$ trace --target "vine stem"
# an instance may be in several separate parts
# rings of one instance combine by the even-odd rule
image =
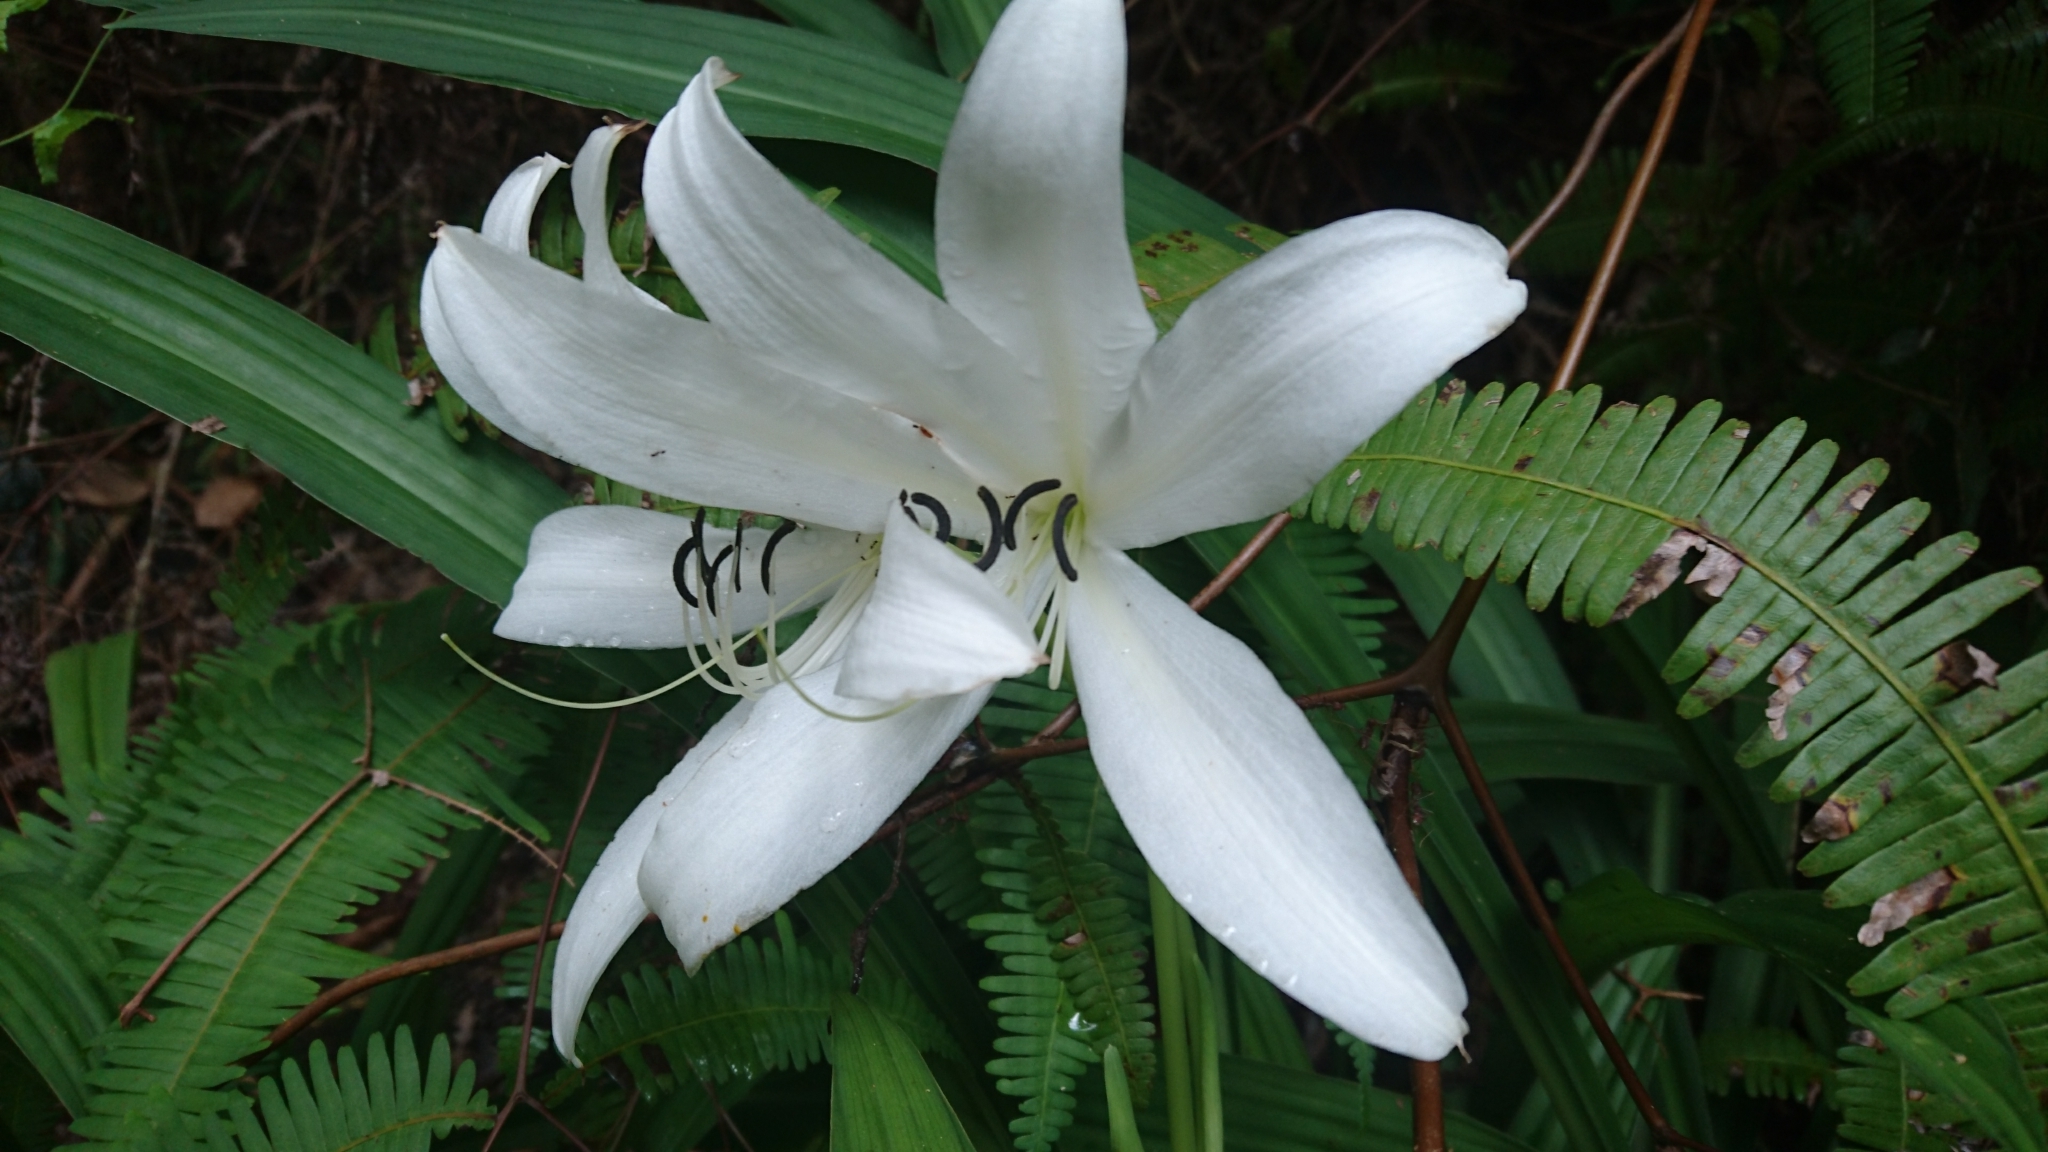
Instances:
[[[1670,136],[1678,108],[1715,0],[1698,0],[1690,14],[1652,131],[1636,168],[1548,390],[1552,394],[1568,386],[1581,361],[1622,254]],[[1596,130],[1605,130],[1596,122]]]
[[[1644,79],[1676,46],[1691,23],[1692,12],[1690,8],[1657,45],[1636,64],[1618,85],[1594,121],[1572,166],[1551,199],[1542,210],[1508,247],[1508,257],[1511,262],[1520,258],[1534,241],[1554,220],[1575,193],[1590,169],[1606,134],[1621,108]]]
[[[12,135],[0,140],[0,148],[31,136],[69,110],[113,34],[113,29],[104,29],[99,41],[93,50],[70,91],[59,109],[35,124]]]
[[[513,1112],[523,1101],[566,1137],[581,1152],[591,1152],[586,1143],[527,1090],[531,1041],[540,978],[546,951],[546,940],[536,940],[521,1028],[516,1068],[511,1092],[501,1109],[483,1146],[484,1152],[490,1152]],[[607,715],[607,721],[562,846],[560,864],[554,869],[540,922],[542,935],[550,935],[555,923],[554,914],[569,860],[617,726],[618,712],[614,711]]]
[[[1413,802],[1412,774],[1413,758],[1421,752],[1423,727],[1427,717],[1428,695],[1406,688],[1395,696],[1388,725],[1376,758],[1375,781],[1386,801],[1385,823],[1387,839],[1402,874],[1418,904],[1423,901],[1422,884],[1414,837],[1416,818]],[[1447,1152],[1440,1061],[1412,1061],[1411,1066],[1411,1088],[1415,1152]]]

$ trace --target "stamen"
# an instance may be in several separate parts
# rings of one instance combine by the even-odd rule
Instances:
[[[1070,582],[1078,581],[1079,575],[1067,552],[1064,536],[1067,517],[1078,504],[1078,495],[1070,492],[1059,502],[1054,515],[1051,537],[1053,547],[1060,569]]]
[[[704,531],[706,519],[706,509],[700,506],[694,518],[692,531],[697,550],[700,582],[708,591],[710,580],[710,570],[708,566],[708,549],[704,540]]]
[[[761,581],[764,593],[772,595],[772,587],[770,581],[770,566],[773,554],[778,544],[797,529],[796,521],[785,520],[771,535],[761,554],[760,565]]]
[[[697,677],[703,669],[697,669],[659,688],[634,696],[618,700],[599,702],[581,702],[564,700],[543,695],[517,685],[484,665],[462,649],[450,635],[443,633],[439,638],[471,667],[495,683],[525,697],[561,708],[579,710],[604,710],[624,707],[651,700]]]
[[[694,608],[698,606],[698,598],[687,588],[687,559],[698,544],[698,540],[693,537],[684,541],[677,551],[672,563],[672,579],[679,594],[689,607]]]
[[[715,617],[718,612],[715,595],[715,583],[719,568],[727,557],[734,553],[734,546],[728,545],[721,552],[710,566],[704,585],[704,594],[708,611]]]
[[[909,495],[909,502],[925,508],[932,513],[935,519],[935,537],[942,542],[951,540],[951,518],[943,504],[936,498],[922,492]]]
[[[1003,521],[1001,505],[989,488],[982,486],[977,489],[977,494],[983,503],[991,522],[990,531],[981,556],[976,562],[976,567],[985,572],[991,568],[999,556],[1003,546]]]
[[[743,559],[742,536],[747,520],[747,516],[743,515],[735,522],[734,537],[732,547],[737,555]],[[741,577],[743,569],[743,565],[740,559],[736,558],[733,589],[736,594],[741,590]]]
[[[1002,528],[1004,545],[1014,550],[1017,546],[1015,531],[1016,520],[1023,507],[1038,496],[1057,489],[1062,485],[1058,479],[1048,479],[1032,483],[1024,488],[1012,501],[1005,515]]]

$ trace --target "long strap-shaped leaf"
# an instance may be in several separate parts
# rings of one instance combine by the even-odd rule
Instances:
[[[566,502],[541,474],[482,437],[459,446],[429,422],[407,418],[404,382],[363,354],[280,304],[168,251],[47,201],[0,188],[0,330],[184,422],[214,417],[225,423],[217,438],[251,450],[324,503],[432,563],[456,582],[500,604],[510,597],[533,523]]]
[[[1438,546],[1470,575],[1528,580],[1528,603],[1541,609],[1561,593],[1563,614],[1601,624],[1624,617],[1677,582],[1691,552],[1705,553],[1684,578],[1718,597],[1664,667],[1668,680],[1693,679],[1679,710],[1696,716],[1767,674],[1775,688],[1765,725],[1737,754],[1749,766],[1791,754],[1773,792],[1783,801],[1814,794],[1852,771],[1804,831],[1808,842],[1825,841],[1800,863],[1810,875],[1850,869],[1827,893],[1837,906],[1875,902],[1866,943],[1920,914],[1984,899],[1973,911],[1919,927],[1857,976],[1862,993],[1908,984],[1887,1007],[1911,1016],[1954,998],[2007,989],[1998,1004],[2014,1030],[2048,1026],[2048,888],[2040,869],[2048,832],[2020,830],[2048,818],[2042,777],[2007,783],[2048,751],[2048,656],[2004,672],[1957,638],[2042,583],[2030,567],[1992,574],[1920,603],[1975,552],[1975,538],[1961,533],[1930,544],[1912,559],[1879,571],[1928,514],[1924,502],[1906,500],[1850,533],[1886,472],[1873,460],[1827,484],[1837,450],[1825,440],[1794,457],[1805,426],[1788,420],[1744,455],[1749,428],[1704,403],[1676,422],[1670,400],[1601,409],[1597,388],[1540,399],[1535,384],[1510,393],[1497,383],[1470,397],[1457,382],[1420,396],[1404,414],[1334,470],[1299,507],[1319,520],[1360,530],[1375,520],[1403,546]],[[2034,1063],[2048,1065],[2048,1045],[2037,1039]]]
[[[160,6],[117,25],[327,47],[650,119],[664,115],[707,56],[720,55],[741,78],[720,93],[736,124],[748,135],[831,141],[894,155],[936,169],[962,90],[958,83],[902,60],[798,29],[678,6],[598,0],[193,0]],[[1125,165],[1128,225],[1132,238],[1183,227],[1225,237],[1236,218],[1206,198],[1134,159]]]

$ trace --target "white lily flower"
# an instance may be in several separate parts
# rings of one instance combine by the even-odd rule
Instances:
[[[1498,241],[1477,227],[1418,211],[1376,211],[1299,236],[1219,283],[1158,339],[1137,287],[1124,229],[1121,144],[1127,50],[1119,0],[1013,0],[997,25],[970,82],[939,171],[935,227],[943,300],[838,225],[757,154],[725,117],[714,90],[733,77],[711,59],[653,136],[644,181],[650,224],[710,321],[650,308],[593,238],[580,281],[526,257],[527,223],[556,160],[532,160],[506,180],[479,233],[445,227],[423,289],[423,328],[438,363],[472,406],[528,444],[645,489],[802,522],[795,535],[717,530],[637,508],[571,508],[541,523],[499,634],[536,643],[705,648],[722,687],[745,695],[627,820],[582,888],[560,947],[552,996],[557,1047],[572,1058],[581,1009],[610,957],[650,908],[689,967],[827,873],[866,840],[921,780],[1002,677],[1071,666],[1100,772],[1133,837],[1168,889],[1206,929],[1287,994],[1374,1044],[1420,1059],[1438,1059],[1463,1037],[1465,989],[1444,945],[1405,885],[1359,796],[1315,732],[1250,649],[1198,616],[1123,553],[1281,509],[1451,364],[1508,326],[1526,302]],[[587,237],[605,236],[604,172],[621,129],[601,128],[582,150],[571,180]],[[733,648],[778,613],[823,600],[817,623],[770,665],[740,665]],[[942,540],[982,540],[980,565]]]

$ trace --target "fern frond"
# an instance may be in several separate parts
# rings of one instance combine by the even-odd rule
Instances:
[[[577,1042],[583,1066],[563,1069],[550,1083],[544,1096],[552,1103],[565,1099],[614,1060],[622,1063],[645,1098],[673,1091],[681,1074],[695,1082],[748,1080],[774,1070],[801,1070],[829,1056],[828,1024],[833,997],[849,983],[850,963],[843,955],[830,959],[797,944],[788,916],[776,914],[777,938],[764,941],[748,935],[712,953],[694,977],[676,968],[645,967],[624,976],[624,996],[590,1003]],[[908,991],[873,973],[863,982],[862,999],[891,1020],[923,1050],[948,1049],[943,1029]]]
[[[90,1047],[114,1018],[118,1002],[105,977],[116,955],[99,919],[88,909],[79,908],[74,891],[49,876],[31,874],[11,877],[0,888],[0,1025],[73,1117],[85,1115],[93,1091],[87,1081]]]
[[[1764,1027],[1708,1031],[1699,1039],[1699,1059],[1708,1089],[1719,1095],[1729,1094],[1739,1079],[1747,1096],[1811,1102],[1824,1094],[1833,1100],[1834,1066],[1796,1033],[1784,1028]]]
[[[1973,905],[1918,927],[1850,981],[1858,995],[1899,987],[1887,1010],[1913,1016],[1953,999],[1988,994],[2021,1049],[2035,1087],[2048,1083],[2048,1044],[2030,1038],[2048,1021],[2048,890],[2039,861],[2048,851],[2048,829],[2024,831],[2048,819],[2048,776],[2013,780],[2048,751],[2048,653],[2001,672],[1960,637],[2042,583],[2032,568],[1996,573],[1935,595],[1976,549],[1968,533],[1933,542],[1907,562],[1884,566],[1928,514],[1924,502],[1905,500],[1851,533],[1886,472],[1871,460],[1828,483],[1837,450],[1825,440],[1800,453],[1801,422],[1784,422],[1744,455],[1749,429],[1704,403],[1678,421],[1670,400],[1600,409],[1597,388],[1538,399],[1536,386],[1487,388],[1469,400],[1457,382],[1418,400],[1321,483],[1301,507],[1317,520],[1361,530],[1375,520],[1403,546],[1439,546],[1470,575],[1528,580],[1527,601],[1539,609],[1561,595],[1564,615],[1601,624],[1624,617],[1683,577],[1720,601],[1700,618],[1663,670],[1669,680],[1693,679],[1679,711],[1698,716],[1767,674],[1775,688],[1763,727],[1737,752],[1746,767],[1791,755],[1773,788],[1780,801],[1808,797],[1842,780],[1806,827],[1808,875],[1847,870],[1826,892],[1831,906],[1875,905],[1862,938],[1872,945],[1915,916]]]
[[[233,1110],[233,1130],[240,1152],[421,1152],[456,1128],[490,1128],[495,1115],[485,1092],[475,1088],[475,1067],[468,1061],[453,1069],[448,1037],[437,1034],[431,1046],[426,1068],[422,1070],[409,1028],[401,1026],[388,1046],[381,1035],[368,1040],[366,1064],[359,1068],[353,1050],[343,1047],[330,1065],[324,1042],[313,1042],[303,1072],[297,1060],[287,1060],[278,1074],[258,1083],[256,1108],[242,1101]]]
[[[1906,95],[1909,75],[1922,46],[1933,0],[1809,0],[1805,13],[1830,93],[1845,120],[1852,125],[1866,123],[1898,109]]]
[[[1510,60],[1486,46],[1457,41],[1435,41],[1391,51],[1373,65],[1367,85],[1344,102],[1341,108],[1352,114],[1442,103],[1454,110],[1461,100],[1509,92]]]
[[[1053,944],[1038,921],[1026,911],[981,915],[971,923],[990,934],[984,944],[1002,956],[1003,973],[982,979],[982,989],[995,995],[990,1003],[1004,1034],[994,1041],[998,1057],[986,1064],[999,1092],[1020,1099],[1020,1116],[1009,1123],[1016,1147],[1024,1152],[1046,1152],[1073,1122],[1076,1079],[1101,1060],[1084,1035],[1076,1032],[1072,1024],[1079,1019],[1053,956]]]
[[[376,619],[350,618],[299,633],[283,646],[298,658],[272,671],[269,648],[257,643],[246,668],[238,658],[207,666],[141,756],[159,775],[147,814],[132,824],[129,849],[103,885],[111,935],[123,948],[114,981],[132,989],[216,901],[358,771],[364,724],[363,678],[370,675],[375,691],[373,765],[484,808],[500,790],[485,772],[516,772],[545,746],[543,733],[503,695],[493,698],[435,638],[447,618],[454,628],[482,630],[478,607],[452,608],[435,592]],[[101,1090],[76,1130],[92,1139],[118,1139],[122,1114],[164,1089],[183,1113],[202,1114],[228,1107],[235,1097],[224,1086],[243,1075],[235,1062],[263,1048],[265,1033],[315,996],[318,979],[352,976],[373,964],[373,958],[329,942],[357,907],[395,886],[439,849],[440,838],[469,819],[412,790],[359,785],[201,933],[156,991],[153,1021],[110,1032],[91,1082]]]
[[[1838,1049],[1835,1102],[1843,1115],[1837,1133],[1846,1141],[1886,1152],[1947,1152],[1963,1145],[1957,1132],[1968,1117],[1938,1095],[1926,1092],[1911,1081],[1904,1063],[1895,1055],[1883,1050],[1853,1045]]]

